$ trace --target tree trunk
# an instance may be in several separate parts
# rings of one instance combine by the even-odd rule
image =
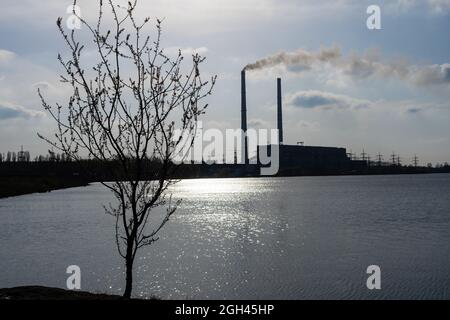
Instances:
[[[127,253],[125,266],[126,264],[126,285],[123,297],[128,299],[131,298],[133,279],[133,259],[132,254]]]

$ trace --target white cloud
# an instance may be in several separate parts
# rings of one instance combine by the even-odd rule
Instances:
[[[450,0],[428,0],[428,3],[432,11],[432,12],[440,14],[443,13],[450,11]]]
[[[0,49],[0,64],[3,64],[11,62],[15,57],[16,56],[15,53],[8,50],[2,49]]]
[[[331,15],[338,15],[343,12],[365,12],[368,3],[354,0],[341,0],[337,1],[321,0],[281,0],[189,0],[154,0],[150,1],[140,0],[136,13],[139,20],[147,16],[165,19],[164,26],[175,29],[180,33],[193,34],[211,34],[224,31],[241,31],[243,26],[247,27],[270,22],[292,20],[303,21]],[[57,17],[61,16],[65,21],[69,16],[66,12],[67,7],[72,4],[72,0],[47,0],[44,7],[39,1],[27,0],[3,0],[0,15],[0,20],[10,23],[15,23],[20,20],[21,24],[34,26],[39,29],[53,27]],[[446,0],[380,0],[380,4],[387,15],[391,12],[405,11],[425,7],[424,13],[447,13],[450,9],[450,1]],[[94,22],[98,11],[98,2],[89,0],[78,0],[76,4],[80,7],[82,17]],[[114,3],[126,7],[128,0],[115,0]],[[106,18],[110,23],[112,19]],[[108,9],[104,12],[109,14]]]
[[[210,120],[203,123],[203,129],[218,129],[222,131],[223,131],[229,128],[233,128],[232,124],[228,121],[222,121]]]
[[[266,121],[258,118],[253,118],[249,120],[248,121],[248,125],[249,127],[257,129],[262,128],[270,128],[270,124]]]
[[[413,74],[413,81],[420,85],[439,85],[446,84],[450,86],[450,63],[447,63],[439,65],[438,64],[426,66],[418,69],[416,73]]]
[[[424,9],[425,12],[433,14],[444,14],[450,11],[450,0],[397,0],[395,1],[387,1],[386,5],[388,12],[399,13],[404,13],[414,9],[420,9],[418,10]]]
[[[50,83],[46,81],[41,81],[34,83],[31,85],[32,89],[37,90],[45,91],[49,91],[49,90],[54,92],[57,91],[57,88],[56,88]]]
[[[289,11],[286,7],[293,7],[291,1],[281,2],[274,0],[195,0],[154,0],[150,1],[140,0],[136,10],[136,16],[139,21],[147,16],[165,19],[164,25],[176,28],[180,32],[203,34],[227,30],[239,30],[238,22],[252,23],[258,21],[267,21],[275,15],[280,15]],[[61,16],[65,21],[69,16],[66,12],[66,8],[74,2],[70,0],[47,0],[45,6],[31,0],[16,1],[10,0],[4,0],[0,14],[0,20],[13,22],[19,20],[40,27],[49,22],[53,25],[57,17]],[[82,17],[94,22],[98,12],[98,1],[80,0],[76,2],[80,8]],[[114,3],[126,8],[128,0],[113,0]],[[109,8],[105,10],[105,21],[112,22]],[[103,1],[106,7],[108,5],[107,1]]]
[[[164,53],[171,56],[178,55],[179,51],[181,51],[182,55],[186,56],[191,55],[197,54],[202,55],[206,54],[209,50],[207,47],[200,47],[196,48],[190,47],[180,47],[172,46],[174,47],[170,47],[164,48]]]

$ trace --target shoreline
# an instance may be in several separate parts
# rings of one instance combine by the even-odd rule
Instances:
[[[100,293],[93,293],[85,291],[71,290],[51,287],[39,286],[22,286],[7,288],[0,288],[0,300],[124,300],[123,296]]]
[[[125,301],[129,300],[140,301],[158,301],[163,299],[152,295],[148,298],[139,298],[133,297],[130,299],[125,298],[121,295],[102,293],[97,293],[80,290],[71,290],[53,287],[50,287],[38,285],[29,285],[27,286],[19,286],[7,288],[0,288],[0,301],[15,301],[20,300],[37,301],[41,301],[45,300],[50,301],[57,301],[55,300],[64,301]]]
[[[63,177],[31,177],[19,176],[7,177],[3,176],[0,180],[0,199],[2,199],[19,196],[37,193],[43,193],[77,187],[84,187],[92,183],[99,182],[97,181],[88,181],[84,179],[78,179]],[[295,177],[331,177],[329,176],[344,177],[358,176],[411,175],[440,174],[450,173],[446,171],[431,171],[429,172],[396,172],[390,173],[382,172],[378,173],[372,172],[366,172],[334,174],[286,175],[262,176],[197,176],[175,177],[171,179],[191,180],[192,179],[204,179],[227,178],[231,179],[238,178],[266,178],[271,177],[275,178],[286,177],[290,178]]]
[[[112,173],[115,167],[120,165],[113,161],[103,162],[99,161],[88,160],[80,162],[0,162],[0,198],[16,196],[35,193],[39,193],[74,187],[86,186],[90,183],[98,181],[111,181],[114,177]],[[450,167],[447,163],[443,166],[433,167],[392,165],[386,166],[382,165],[355,167],[330,168],[321,166],[319,162],[316,166],[281,166],[275,176],[261,176],[260,171],[262,167],[256,164],[218,164],[194,163],[177,165],[167,178],[172,179],[230,178],[292,177],[321,176],[349,176],[372,175],[394,175],[440,173],[450,173]],[[140,176],[140,180],[150,180],[157,179],[160,164],[154,161],[149,161],[144,164],[144,169]]]
[[[15,176],[8,177],[3,175],[0,179],[0,199],[36,193],[44,193],[68,188],[85,186],[89,185],[89,182],[83,179],[68,179],[64,177],[37,177]]]

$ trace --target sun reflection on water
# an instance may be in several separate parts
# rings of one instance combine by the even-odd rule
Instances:
[[[179,182],[172,187],[172,191],[175,191],[179,196],[183,198],[188,197],[196,197],[201,196],[206,194],[210,195],[221,194],[240,194],[249,192],[249,186],[254,182],[243,179],[225,179],[215,178],[213,179],[194,179],[184,180]]]

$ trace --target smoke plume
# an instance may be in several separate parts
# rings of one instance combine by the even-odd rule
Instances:
[[[324,63],[337,60],[337,59],[341,58],[341,54],[339,48],[334,47],[332,48],[328,48],[322,49],[317,52],[309,52],[305,50],[301,49],[293,52],[281,52],[267,57],[259,60],[254,63],[248,64],[245,68],[245,70],[253,70],[262,69],[279,65],[293,66],[302,67],[309,70],[311,66],[316,63]]]
[[[386,78],[394,78],[406,81],[415,85],[422,86],[444,86],[450,90],[450,63],[430,65],[413,65],[404,60],[386,61],[382,58],[378,52],[371,51],[361,55],[354,54],[346,56],[343,55],[338,47],[332,47],[330,48],[323,48],[318,51],[313,52],[301,49],[291,52],[280,52],[270,56],[261,59],[253,63],[248,64],[244,69],[248,71],[257,70],[279,66],[284,66],[291,73],[300,73],[311,70],[318,70],[323,66],[327,65],[335,69],[342,74],[356,80],[374,77],[383,79]]]

